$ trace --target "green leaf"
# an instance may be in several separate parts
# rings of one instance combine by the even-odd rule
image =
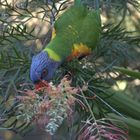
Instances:
[[[140,108],[139,110],[140,106],[140,103],[137,102],[130,98],[126,95],[121,93],[113,93],[115,94],[111,97],[104,100],[108,103],[115,109],[124,115],[127,115],[133,118],[140,120]],[[104,96],[102,93],[100,96]]]
[[[140,132],[139,134],[140,130],[140,121],[137,120],[132,118],[124,118],[116,115],[112,113],[108,113],[107,115],[110,119],[111,118],[123,121],[125,124],[126,122],[126,124],[128,127],[128,136],[130,136],[131,140],[139,140],[140,136]]]
[[[115,68],[113,69],[122,73],[135,78],[140,79],[140,72],[139,72],[132,70],[131,70],[121,67],[114,66],[113,68]]]

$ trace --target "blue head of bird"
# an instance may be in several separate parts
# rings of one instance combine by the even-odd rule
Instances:
[[[38,54],[34,56],[33,56],[31,65],[30,70],[30,78],[34,84],[35,84],[41,81],[41,80],[50,81],[53,77],[57,69],[61,63],[51,59],[47,53],[48,52],[43,51]]]

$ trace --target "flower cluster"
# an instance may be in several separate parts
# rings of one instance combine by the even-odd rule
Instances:
[[[67,76],[65,76],[61,81],[59,85],[56,86],[52,83],[48,83],[44,81],[41,82],[45,85],[43,87],[37,90],[38,89],[24,91],[22,95],[16,97],[18,100],[19,98],[20,103],[17,107],[17,119],[23,120],[28,123],[33,122],[35,122],[44,129],[52,135],[57,131],[58,127],[62,124],[63,120],[69,116],[69,114],[72,114],[72,107],[75,103],[76,100],[79,100],[74,96],[80,93],[80,90],[86,90],[85,86],[83,89],[77,88],[71,86],[71,80],[68,80]]]
[[[85,124],[80,135],[79,134],[78,140],[98,140],[102,139],[113,140],[128,140],[128,130],[127,126],[121,122],[118,121],[114,119],[111,120],[106,118],[101,118],[103,119],[97,120],[94,122],[91,121],[93,120],[88,120],[85,122],[83,123]],[[124,129],[120,128],[120,123],[121,125],[123,124],[123,128]],[[119,126],[116,125],[119,124]]]

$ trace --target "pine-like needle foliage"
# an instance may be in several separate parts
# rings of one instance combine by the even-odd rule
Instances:
[[[92,56],[87,57],[79,61],[74,59],[71,63],[66,63],[57,71],[53,81],[53,85],[59,85],[61,80],[66,74],[70,73],[72,81],[71,86],[81,88],[85,85],[87,86],[87,90],[83,92],[76,98],[82,102],[84,106],[78,103],[76,103],[73,109],[73,120],[69,127],[61,122],[62,125],[68,128],[67,135],[63,133],[63,128],[61,128],[59,133],[66,138],[84,140],[83,134],[86,132],[88,134],[85,138],[97,139],[106,138],[113,138],[111,137],[125,139],[127,136],[126,130],[123,132],[121,128],[116,127],[123,121],[125,124],[125,129],[127,124],[130,137],[135,140],[139,138],[140,111],[138,109],[140,108],[140,104],[134,101],[125,95],[123,94],[115,93],[111,88],[114,83],[116,83],[116,80],[124,78],[130,81],[135,80],[132,78],[125,77],[114,70],[112,66],[119,66],[130,67],[139,69],[138,59],[139,55],[140,39],[139,29],[137,27],[137,20],[134,25],[139,30],[130,30],[126,29],[126,20],[129,14],[136,16],[140,5],[137,0],[121,0],[117,1],[111,0],[100,0],[100,6],[102,16],[107,19],[102,26],[102,31],[101,40]],[[45,1],[41,0],[27,1],[29,0],[17,1],[13,3],[6,0],[0,1],[0,2],[0,65],[0,119],[1,128],[8,129],[21,134],[24,134],[32,128],[32,121],[22,121],[17,117],[17,108],[20,109],[21,102],[16,98],[20,91],[24,91],[24,89],[32,90],[34,87],[29,78],[29,68],[31,61],[31,57],[39,50],[36,46],[40,43],[42,48],[50,39],[50,33],[54,23],[60,13],[73,3],[69,0],[47,0]],[[41,35],[41,29],[38,24],[46,22],[48,25],[49,30],[45,34]],[[87,4],[90,8],[94,8],[94,4],[92,0],[83,0],[83,3]],[[37,24],[29,24],[34,23],[33,19],[38,20]],[[136,62],[136,64],[130,64],[130,62]],[[87,122],[88,118],[93,118]],[[115,133],[112,136],[110,132]],[[117,122],[116,119],[122,120]],[[103,134],[105,131],[108,135]]]

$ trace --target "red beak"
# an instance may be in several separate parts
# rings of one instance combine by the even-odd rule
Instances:
[[[49,84],[45,81],[40,81],[39,83],[35,84],[35,88],[36,90],[40,89],[44,87],[47,87],[48,85]]]

